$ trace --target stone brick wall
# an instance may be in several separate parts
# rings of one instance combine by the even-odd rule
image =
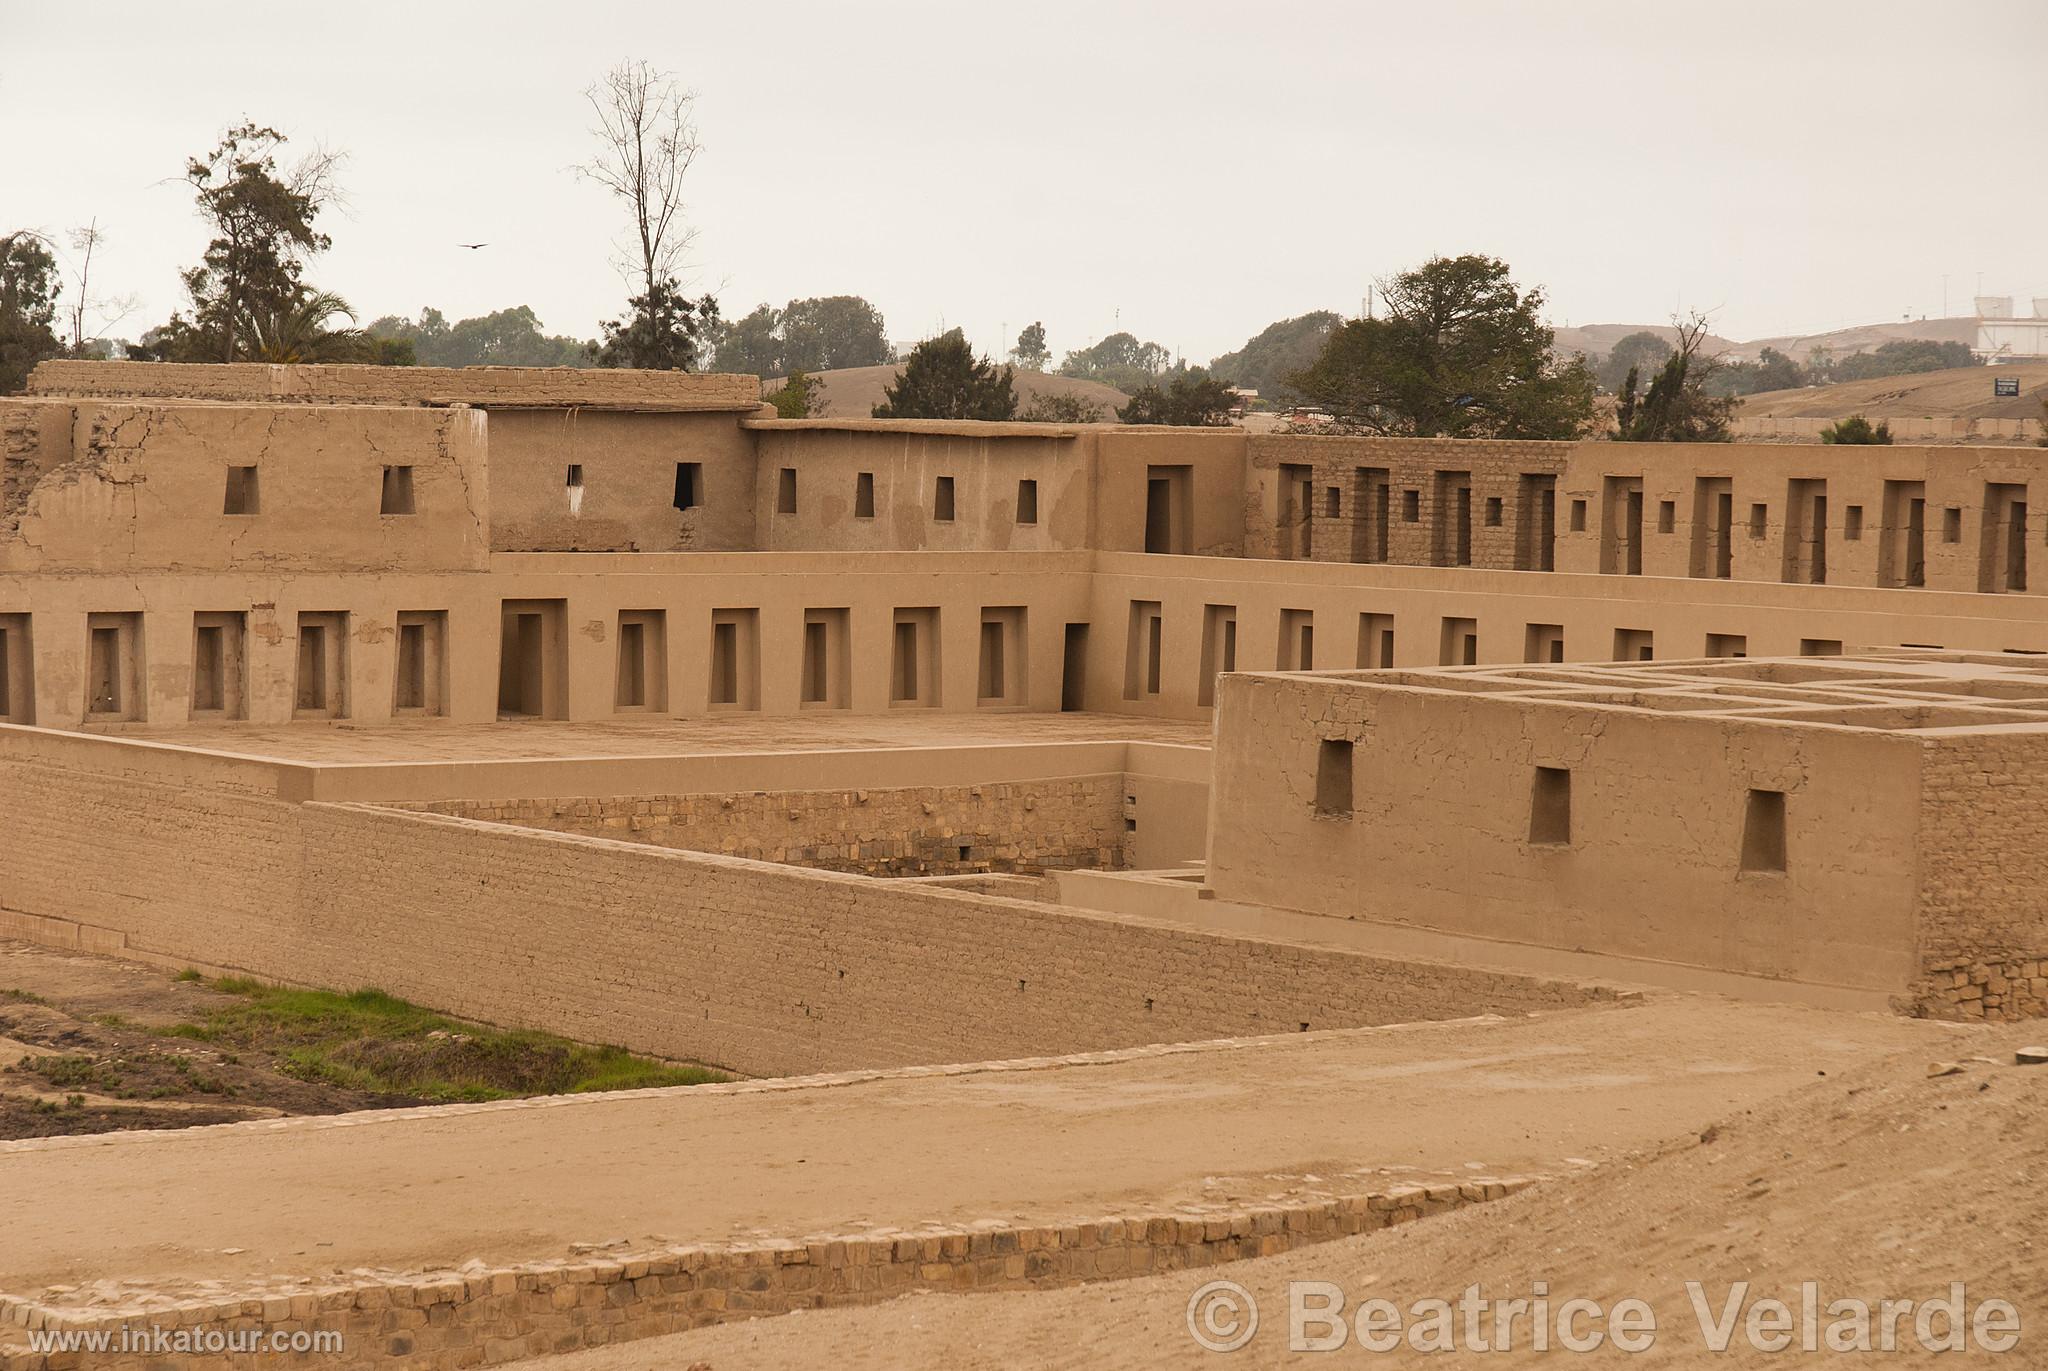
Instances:
[[[749,793],[578,797],[433,803],[409,808],[534,828],[876,876],[917,876],[1123,866],[1125,777],[1119,774],[968,786]]]
[[[1389,472],[1388,562],[1424,566],[1450,564],[1447,550],[1439,546],[1439,498],[1446,490],[1437,473],[1469,473],[1472,505],[1472,567],[1517,570],[1516,535],[1521,514],[1523,474],[1560,476],[1575,444],[1560,442],[1384,438],[1361,436],[1256,435],[1249,438],[1249,478],[1255,487],[1276,482],[1281,465],[1309,466],[1314,496],[1307,511],[1308,560],[1352,562],[1361,524],[1375,517],[1356,478],[1360,469],[1383,468]],[[1257,520],[1245,531],[1247,557],[1301,557],[1287,542],[1299,536],[1299,498],[1293,490],[1277,489],[1269,502],[1280,513],[1293,508],[1298,526],[1283,530],[1280,518]],[[1404,519],[1404,494],[1416,492],[1417,519]],[[1487,524],[1488,500],[1501,500],[1501,523]],[[1339,491],[1338,513],[1331,517],[1324,502],[1331,486]]]
[[[9,840],[0,846],[0,907],[17,933],[178,965],[194,963],[290,982],[341,988],[372,986],[460,1015],[708,1062],[755,1075],[1043,1055],[1139,1044],[1583,1005],[1601,992],[1527,976],[1390,960],[1319,947],[1227,936],[952,890],[369,806],[290,803],[135,774],[0,762],[0,811],[9,815]]]
[[[29,394],[110,398],[119,397],[331,404],[615,405],[660,408],[753,411],[759,404],[759,381],[751,376],[615,369],[495,367],[385,367],[350,365],[201,364],[54,360],[40,363],[29,377]]]
[[[1055,1288],[1095,1280],[1206,1267],[1390,1227],[1505,1197],[1532,1184],[1534,1177],[1476,1177],[1453,1183],[1407,1185],[1254,1209],[1205,1207],[1037,1224],[1008,1222],[636,1250],[600,1250],[561,1260],[371,1275],[177,1298],[144,1299],[118,1309],[66,1307],[0,1294],[0,1371],[56,1371],[60,1368],[172,1369],[264,1365],[279,1358],[185,1355],[41,1354],[28,1351],[29,1332],[165,1328],[224,1333],[340,1334],[339,1352],[291,1356],[298,1367],[365,1368],[400,1365],[427,1371],[496,1364],[766,1315],[874,1303],[918,1290],[983,1291]]]
[[[1908,1008],[1930,1017],[1998,1021],[2048,1015],[2048,845],[2048,737],[2011,733],[1953,737],[1929,742],[1923,754],[1922,776],[1919,958],[1921,973],[1905,1000]]]

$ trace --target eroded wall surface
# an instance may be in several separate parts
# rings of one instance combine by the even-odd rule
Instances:
[[[1209,881],[1222,899],[1407,923],[1458,934],[1659,960],[1757,976],[1902,992],[1915,975],[1920,745],[1904,736],[1779,728],[1740,720],[1529,705],[1475,694],[1346,688],[1345,683],[1281,677],[1229,677],[1223,681],[1212,796]],[[1745,817],[1751,789],[1783,795],[1788,859],[1782,872],[1744,870]],[[1569,773],[1569,841],[1543,841],[1532,824],[1538,767]],[[1351,744],[1348,812],[1327,813],[1317,786],[1325,740]]]
[[[2048,883],[2048,736],[2011,733],[2000,736],[1953,737],[1929,742],[1923,767],[1923,806],[1918,843],[1924,855],[1918,886],[1921,916],[1915,1002],[1939,1017],[1993,1021],[2048,1014]]]
[[[417,809],[498,823],[873,876],[920,876],[1083,868],[1112,869],[1124,865],[1126,776],[1115,774],[987,784],[708,794],[618,795],[430,803]]]

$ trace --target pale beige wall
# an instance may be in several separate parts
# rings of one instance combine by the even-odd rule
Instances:
[[[1148,477],[1153,466],[1185,466],[1192,469],[1190,555],[1234,558],[1245,554],[1246,434],[1235,429],[1121,427],[1099,431],[1100,472],[1096,487],[1096,532],[1091,546],[1110,551],[1145,551]]]
[[[1088,668],[1088,705],[1095,710],[1199,718],[1205,605],[1224,605],[1236,613],[1237,669],[1256,672],[1276,669],[1283,610],[1306,610],[1313,616],[1315,668],[1351,670],[1360,665],[1360,615],[1388,615],[1395,621],[1396,666],[1440,666],[1446,618],[1476,622],[1480,664],[1524,661],[1532,625],[1561,627],[1567,661],[1611,661],[1618,629],[1650,629],[1659,660],[1705,656],[1709,635],[1744,637],[1748,656],[1798,655],[1807,641],[1842,642],[1844,650],[1906,643],[1970,649],[2048,651],[2048,627],[2028,597],[1693,579],[1322,564],[1249,559],[1194,560],[1100,553],[1093,560]],[[1160,603],[1163,616],[1161,693],[1126,699],[1128,622],[1132,601]]]
[[[1085,554],[867,554],[851,564],[843,554],[500,554],[490,561],[496,574],[321,574],[0,575],[0,614],[30,613],[34,640],[36,723],[53,728],[84,724],[89,613],[141,613],[146,706],[137,722],[172,725],[190,719],[195,612],[241,612],[247,616],[247,720],[264,724],[291,720],[299,613],[349,612],[349,718],[376,723],[392,717],[398,613],[437,609],[447,613],[448,718],[475,722],[498,717],[501,607],[508,600],[563,600],[568,718],[617,718],[617,623],[621,611],[662,610],[667,714],[709,714],[713,611],[738,607],[756,612],[760,635],[759,710],[773,715],[809,712],[799,699],[804,613],[807,608],[847,607],[851,638],[848,712],[869,714],[913,707],[960,711],[1058,708],[1063,622],[1087,616]],[[900,706],[890,700],[890,639],[898,608],[937,608],[939,695],[935,706]],[[984,703],[977,698],[983,608],[1026,606],[1023,703]]]
[[[1224,680],[1212,803],[1209,879],[1219,898],[1412,924],[1452,933],[1669,961],[1735,973],[1901,991],[1914,974],[1920,748],[1914,737],[1591,707],[1539,706],[1463,693],[1363,687],[1306,678],[1236,676]],[[1788,860],[1785,874],[1744,873],[1739,865],[1749,789],[1785,792]],[[1537,766],[1570,771],[1571,844],[1565,847],[1530,842],[1532,789]],[[1325,738],[1353,742],[1352,814],[1328,818],[1317,813],[1318,749]]]
[[[757,450],[753,506],[763,550],[1027,550],[1078,549],[1089,546],[1092,489],[1096,467],[1093,441],[1080,430],[1050,426],[935,424],[925,427],[764,421],[749,425]],[[954,517],[949,522],[935,517],[935,486],[942,475],[953,479]],[[1036,523],[1019,523],[1019,482],[1036,481]],[[856,515],[856,485],[861,472],[872,477],[874,494],[873,517]],[[788,514],[779,508],[783,470],[796,472],[796,511]],[[973,436],[977,427],[999,436]]]
[[[757,546],[753,499],[756,478],[754,444],[731,413],[674,413],[550,408],[493,410],[490,417],[492,546],[500,550],[733,551]],[[688,511],[674,507],[677,463],[700,464],[702,502]],[[571,513],[566,480],[569,464],[581,466],[583,489],[579,511]]]
[[[489,498],[483,413],[472,410],[132,403],[0,401],[0,413],[30,416],[9,428],[34,430],[34,446],[8,457],[40,472],[33,484],[10,485],[0,550],[0,571],[112,573],[233,570],[247,574],[317,570],[365,573],[482,569]],[[415,514],[380,514],[384,467],[411,467]],[[259,513],[224,514],[228,468],[256,467]]]
[[[153,762],[128,773],[9,756],[0,760],[0,801],[14,840],[0,846],[1,926],[12,932],[342,989],[371,985],[451,1012],[765,1074],[1052,1054],[1155,1042],[1583,1004],[1585,991],[1514,975],[1387,961],[1343,952],[1210,934],[944,889],[368,807],[298,804],[165,776]]]

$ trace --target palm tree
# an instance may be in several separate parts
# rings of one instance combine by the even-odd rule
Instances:
[[[247,342],[248,360],[282,364],[359,361],[365,350],[365,337],[357,327],[330,327],[336,318],[354,321],[354,315],[346,301],[334,293],[301,289],[295,298],[272,310],[245,314],[241,327]]]

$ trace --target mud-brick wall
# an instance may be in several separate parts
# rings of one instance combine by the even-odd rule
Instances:
[[[1999,1021],[2048,1015],[2048,736],[2008,734],[1951,737],[1927,742],[1922,763],[1920,918],[1918,945],[1921,973],[1910,997],[1914,1009],[1931,1017]]]
[[[1450,565],[1451,558],[1443,543],[1452,511],[1439,520],[1438,503],[1452,489],[1437,478],[1441,472],[1470,477],[1473,568],[1517,570],[1517,533],[1523,514],[1523,475],[1559,475],[1574,445],[1560,442],[1283,435],[1256,435],[1249,440],[1249,477],[1254,497],[1247,502],[1246,556],[1339,562],[1352,562],[1363,524],[1374,517],[1357,475],[1363,469],[1385,469],[1390,483],[1387,562],[1413,566]],[[1282,465],[1311,468],[1312,499],[1304,510],[1297,491],[1279,480]],[[1500,523],[1487,523],[1488,501],[1500,500]],[[1407,491],[1416,493],[1416,519],[1405,519]],[[1339,492],[1336,513],[1330,514],[1326,496],[1333,486]]]
[[[1162,1042],[1582,1005],[1594,994],[1570,984],[1147,924],[933,887],[371,806],[301,805],[225,788],[220,777],[177,774],[186,757],[98,769],[0,757],[0,812],[8,815],[8,841],[0,844],[0,932],[332,988],[376,987],[453,1013],[768,1075],[1049,1055]]]
[[[1001,784],[787,792],[582,797],[442,802],[408,808],[556,831],[877,876],[912,876],[1116,867],[1125,864],[1124,776],[1118,773]]]

